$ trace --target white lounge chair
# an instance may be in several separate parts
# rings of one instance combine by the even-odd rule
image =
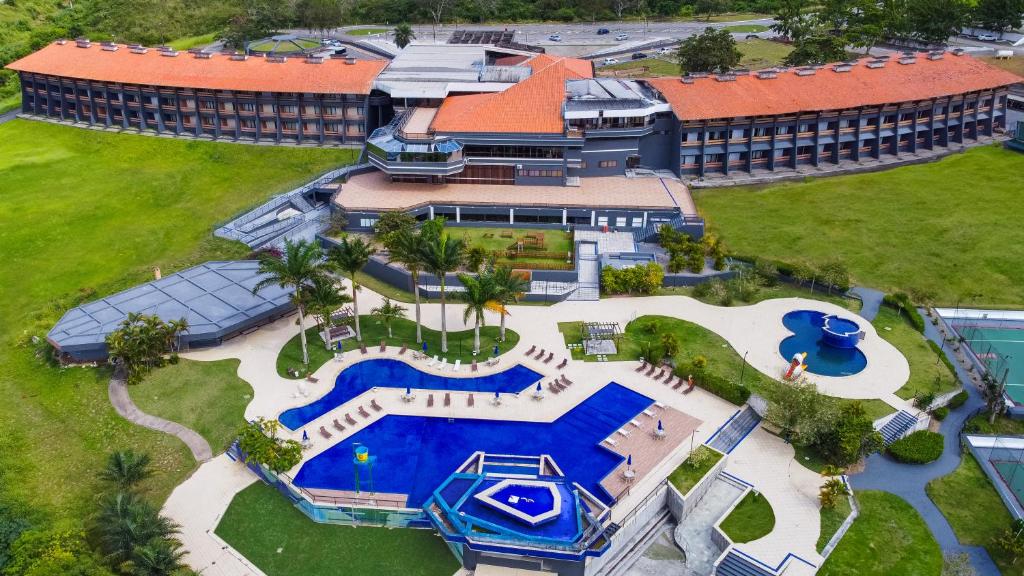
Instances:
[[[654,415],[654,414],[651,410],[647,409],[645,409],[642,413],[649,417],[653,417]]]
[[[445,359],[442,359],[440,364],[437,367],[439,370],[444,371],[448,365],[448,363],[447,358],[443,358]]]
[[[457,359],[454,364],[453,369],[454,372],[458,372],[460,368],[461,364],[461,359]]]
[[[630,423],[633,426],[637,428],[641,428],[642,427],[640,423],[636,420],[631,420]]]
[[[657,401],[654,404],[657,408],[662,409],[666,408],[665,407],[665,404],[661,402]]]
[[[434,366],[438,361],[438,355],[434,355],[432,359],[427,363],[427,366],[430,367]]]
[[[617,444],[617,442],[611,438],[607,438],[603,441],[612,446],[616,446]]]
[[[618,431],[617,429],[617,433],[625,437],[628,437],[630,433],[630,432],[627,431],[623,429],[619,429]]]

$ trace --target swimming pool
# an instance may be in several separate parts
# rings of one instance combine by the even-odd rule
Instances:
[[[825,376],[846,376],[855,374],[863,370],[867,364],[866,356],[857,347],[839,347],[827,344],[823,330],[828,315],[818,311],[808,310],[796,310],[783,315],[783,325],[794,334],[781,341],[779,348],[780,354],[788,362],[798,353],[808,353],[804,361],[807,366],[807,372]],[[857,328],[857,324],[851,320],[839,319],[833,323],[845,333]]]
[[[279,417],[280,422],[291,430],[295,430],[372,388],[379,387],[461,391],[517,393],[542,379],[541,375],[521,365],[517,365],[505,371],[485,376],[457,378],[424,373],[401,361],[392,359],[373,359],[354,364],[343,370],[338,376],[332,389],[326,395],[307,405],[285,411]]]
[[[600,481],[623,461],[621,456],[598,444],[653,403],[651,399],[612,382],[552,423],[544,423],[406,416],[386,416],[306,462],[295,476],[294,483],[299,487],[341,490],[355,490],[355,476],[352,461],[352,443],[360,443],[368,447],[377,458],[372,470],[374,490],[378,492],[408,494],[407,507],[420,507],[441,484],[468,458],[477,450],[495,454],[550,455],[567,476],[607,503],[613,499],[600,485]],[[365,473],[360,479],[363,491],[369,489]]]

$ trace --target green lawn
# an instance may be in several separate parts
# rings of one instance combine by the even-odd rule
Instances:
[[[820,553],[829,542],[852,511],[848,497],[842,497],[837,500],[835,507],[829,508],[819,508],[820,526],[820,534],[816,546],[816,550]]]
[[[912,399],[920,392],[932,392],[938,395],[951,391],[956,388],[956,379],[943,361],[937,361],[937,356],[921,333],[917,332],[897,310],[883,305],[872,324],[880,335],[898,349],[906,358],[910,366],[910,379],[895,394],[901,398]]]
[[[769,28],[766,26],[758,24],[742,24],[738,25],[725,26],[725,29],[734,33],[755,33],[767,31]]]
[[[864,491],[856,493],[862,512],[833,552],[818,572],[820,576],[939,576],[943,562],[941,550],[928,528],[917,512],[907,503],[896,495],[878,491]]]
[[[217,33],[210,33],[208,34],[181,38],[167,43],[168,46],[177,50],[186,50],[197,47],[203,47],[214,42],[216,39]]]
[[[989,414],[983,413],[969,419],[965,426],[965,430],[972,433],[998,435],[1024,435],[1024,420],[1018,420],[1003,416],[997,416],[994,422],[991,425],[988,420]]]
[[[415,324],[412,320],[400,319],[395,321],[392,326],[393,337],[388,337],[386,327],[367,315],[361,315],[361,329],[363,340],[368,348],[378,347],[381,340],[386,340],[389,346],[408,345],[412,352],[420,349],[415,340]],[[441,354],[441,333],[423,326],[422,334],[431,356],[436,354],[448,358],[450,365],[460,358],[467,369],[474,357],[472,353],[474,338],[473,329],[448,332],[448,354]],[[506,341],[498,343],[499,326],[488,326],[481,327],[481,353],[476,356],[479,363],[490,357],[497,342],[501,354],[508,352],[519,342],[519,334],[510,328],[506,328]],[[297,333],[280,351],[277,361],[277,372],[283,377],[290,378],[287,372],[288,368],[302,369],[300,337]],[[310,362],[310,371],[314,371],[333,357],[333,351],[326,349],[317,327],[307,328],[308,350]],[[358,345],[354,338],[343,340],[343,351],[358,350]],[[408,313],[411,318],[414,311],[410,305]],[[560,362],[559,356],[552,362]]]
[[[499,259],[499,263],[507,263],[514,267],[517,263],[564,263],[573,248],[573,240],[572,233],[559,230],[534,230],[536,229],[451,227],[447,231],[455,238],[460,238],[464,240],[467,248],[481,247],[489,252],[509,250],[517,241],[523,241],[525,246],[524,235],[544,234],[544,247],[540,252],[561,254],[563,257],[558,259],[530,257],[531,250],[524,250],[520,256],[513,260],[503,258]]]
[[[696,201],[712,232],[720,234],[732,251],[791,262],[805,261],[818,265],[838,256],[847,264],[856,283],[887,291],[918,289],[933,292],[939,304],[952,304],[964,295],[964,302],[974,305],[1024,306],[1024,268],[1015,263],[1024,259],[1024,230],[1012,216],[1024,212],[1024,195],[1020,195],[1024,156],[993,145],[946,157],[941,161],[883,171],[764,186],[695,190]]]
[[[723,457],[721,453],[712,449],[708,448],[712,456],[698,468],[690,465],[689,458],[678,467],[668,476],[668,480],[681,494],[686,495],[716,464]]]
[[[986,547],[1003,574],[1021,574],[1021,567],[1011,565],[1012,559],[1000,547],[991,545],[993,540],[1011,526],[1012,518],[992,484],[971,453],[966,452],[957,469],[947,476],[931,481],[927,487],[927,493],[949,522],[961,544]]]
[[[372,574],[382,576],[450,576],[460,567],[442,539],[429,530],[339,526],[314,522],[293,506],[276,490],[259,481],[236,495],[214,532],[269,576],[303,576],[337,574]]]
[[[5,257],[0,264],[0,348],[0,394],[8,400],[0,404],[4,432],[0,436],[0,469],[16,474],[17,482],[0,483],[5,495],[28,502],[46,514],[79,520],[93,507],[98,482],[88,470],[99,469],[110,451],[129,447],[151,453],[158,473],[145,487],[158,502],[195,467],[191,455],[179,439],[132,425],[115,414],[107,398],[108,371],[82,368],[56,369],[37,357],[28,342],[31,335],[42,337],[66,308],[151,278],[156,265],[166,274],[203,260],[244,257],[248,251],[243,245],[212,239],[213,225],[276,193],[287,190],[329,169],[351,162],[355,153],[347,150],[252,146],[115,134],[17,119],[0,126],[0,241]]]
[[[303,50],[321,47],[319,42],[312,40],[298,38],[293,41],[288,40],[279,42],[274,40],[266,40],[248,45],[248,49],[254,51],[266,52],[273,51],[280,54],[285,53],[301,52]]]
[[[837,293],[831,295],[796,286],[792,284],[781,282],[775,286],[759,288],[751,301],[734,300],[733,306],[739,306],[753,304],[766,300],[777,298],[801,298],[829,302],[855,313],[859,312],[862,304],[858,299],[845,297]],[[694,298],[708,304],[721,305],[713,296],[695,296],[693,287],[671,287],[659,289],[658,295],[682,295]]]
[[[238,360],[231,359],[213,362],[203,362],[184,360],[175,365],[169,365],[150,373],[142,384],[130,387],[129,392],[136,405],[143,411],[184,425],[196,431],[207,440],[216,454],[225,450],[235,438],[239,429],[244,423],[244,411],[254,393],[248,383],[237,376]]]
[[[358,28],[356,29],[350,29],[345,31],[345,34],[353,36],[365,36],[369,35],[382,34],[389,31],[385,28]]]
[[[728,22],[754,20],[769,17],[769,15],[756,13],[748,13],[743,12],[739,13],[726,13],[709,16],[711,17],[701,16],[688,19],[690,20],[700,22]]]
[[[775,41],[760,39],[751,39],[737,42],[737,47],[742,54],[740,66],[756,70],[780,65],[792,50],[792,46]]]
[[[724,533],[735,543],[744,543],[754,541],[767,535],[774,529],[775,521],[774,513],[770,504],[765,497],[749,492],[733,510],[720,526]]]
[[[9,96],[0,99],[0,114],[2,114],[21,107],[21,93],[19,90],[18,92]]]
[[[779,65],[792,50],[791,46],[777,42],[759,39],[737,41],[737,47],[742,54],[739,67],[754,69],[761,69]],[[612,65],[598,67],[599,72],[623,71],[627,70],[632,71],[629,76],[643,77],[680,76],[679,64],[670,59],[658,58],[647,58],[639,60],[628,60]],[[728,28],[735,32],[756,32],[763,31],[764,27],[757,25],[736,25]]]
[[[629,76],[643,77],[680,76],[680,69],[678,63],[661,58],[652,58],[648,58],[639,60],[628,60],[611,65],[605,66],[600,66],[598,69],[599,75],[604,72],[619,71],[627,70],[632,71]]]

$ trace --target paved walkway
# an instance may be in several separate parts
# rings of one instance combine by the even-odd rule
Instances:
[[[865,287],[855,286],[848,291],[848,294],[858,299],[863,303],[859,314],[871,323],[877,315],[885,294],[881,291]]]
[[[944,453],[938,461],[924,465],[901,464],[882,454],[875,454],[868,458],[865,470],[861,473],[850,477],[851,485],[858,490],[882,490],[899,496],[911,504],[923,518],[944,552],[967,553],[978,575],[982,576],[999,575],[999,570],[983,547],[961,545],[948,521],[927,495],[925,489],[931,480],[945,476],[954,471],[960,464],[960,451],[958,434],[968,416],[985,404],[981,394],[971,381],[969,376],[947,347],[943,349],[954,363],[959,380],[964,383],[970,397],[965,405],[951,412],[941,424],[939,432],[945,436]],[[941,341],[937,329],[929,322],[925,322],[926,336],[937,343]]]
[[[20,109],[16,109],[0,115],[0,124],[8,122],[16,118],[19,113],[20,113]]]
[[[212,458],[212,449],[203,437],[194,431],[180,424],[145,413],[136,406],[129,395],[125,380],[120,378],[111,378],[108,388],[108,395],[111,403],[117,413],[129,421],[143,427],[173,435],[179,438],[188,446],[197,462],[204,462]]]

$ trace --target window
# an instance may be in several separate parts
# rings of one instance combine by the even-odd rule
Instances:
[[[625,227],[627,224],[627,217],[623,216],[619,217],[617,217],[616,220],[615,226],[618,227]]]
[[[713,164],[718,163],[720,164],[723,160],[723,154],[709,154],[705,156],[705,164]]]
[[[608,224],[608,217],[606,216],[599,216],[597,219],[597,225],[600,226],[607,226]]]
[[[360,218],[360,227],[366,228],[370,228],[374,227],[378,220],[373,218]]]
[[[294,121],[283,121],[282,124],[282,129],[286,131],[297,131],[298,127],[298,123]]]
[[[240,111],[247,112],[255,112],[257,106],[253,103],[239,103],[237,106]]]
[[[282,105],[278,107],[278,108],[281,113],[286,114],[296,114],[298,109],[297,105]]]
[[[798,146],[796,152],[798,156],[810,156],[812,152],[812,146]]]
[[[769,151],[765,150],[756,150],[751,153],[751,158],[756,161],[766,159],[769,157]]]
[[[643,226],[643,219],[640,217],[633,217],[631,221],[631,226],[635,228],[639,228]]]
[[[790,127],[786,126],[777,126],[775,129],[775,133],[776,135],[780,135],[789,134],[790,132]]]
[[[615,168],[618,164],[617,160],[603,160],[598,162],[599,168]]]
[[[520,169],[518,173],[519,176],[530,177],[562,177],[562,170],[549,170],[527,169]]]
[[[244,119],[239,122],[241,129],[254,130],[256,129],[256,124],[255,120],[249,119]]]
[[[811,132],[812,130],[812,124],[808,123],[800,123],[798,132],[800,133],[804,133]]]

